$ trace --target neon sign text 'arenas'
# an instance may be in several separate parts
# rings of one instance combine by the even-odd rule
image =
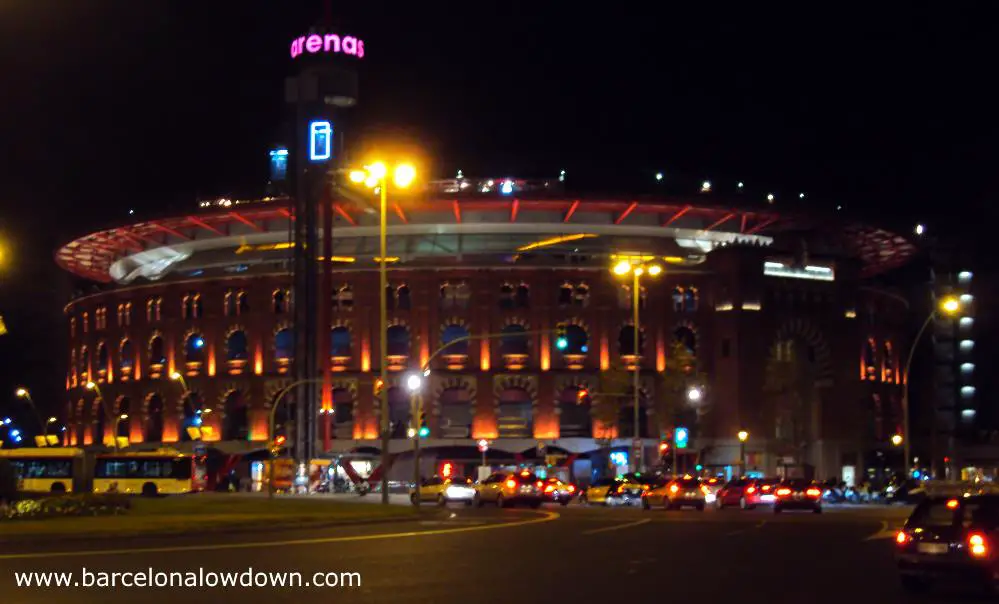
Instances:
[[[342,53],[360,58],[364,58],[364,41],[352,36],[340,36],[336,34],[312,34],[307,36],[302,36],[292,41],[290,49],[291,57],[296,58],[304,53],[315,54],[322,52],[329,53]]]

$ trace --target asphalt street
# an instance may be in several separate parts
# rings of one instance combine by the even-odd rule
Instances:
[[[100,540],[5,544],[0,535],[0,599],[4,604],[158,602],[297,602],[310,597],[349,602],[460,602],[464,603],[661,601],[666,602],[794,602],[821,603],[956,602],[973,596],[948,592],[912,597],[900,591],[893,565],[893,529],[902,524],[906,510],[887,508],[829,509],[822,515],[787,513],[777,516],[764,510],[648,511],[637,509],[545,506],[542,510],[451,507],[444,510],[430,509],[423,520],[317,530],[119,540]],[[78,583],[85,567],[90,572],[210,572],[300,572],[307,582],[317,573],[360,573],[360,587],[180,588],[17,587],[15,573],[53,571],[72,573]]]

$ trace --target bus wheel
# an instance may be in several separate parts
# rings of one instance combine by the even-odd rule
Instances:
[[[145,483],[142,488],[141,492],[143,496],[148,497],[155,497],[158,493],[156,485],[152,483]]]
[[[56,482],[52,484],[50,491],[56,494],[62,494],[66,493],[66,487],[64,483],[60,482]]]

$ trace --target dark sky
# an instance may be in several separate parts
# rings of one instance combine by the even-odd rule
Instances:
[[[720,191],[743,179],[753,196],[774,190],[782,207],[830,208],[837,205],[903,229],[920,219],[943,228],[991,221],[997,129],[994,72],[996,30],[985,3],[960,3],[960,9],[842,3],[761,8],[760,3],[678,9],[675,3],[600,3],[597,11],[580,2],[332,2],[341,27],[365,39],[361,99],[346,128],[349,148],[402,139],[423,149],[435,175],[551,175],[566,168],[571,187],[627,190],[647,188],[656,170],[664,170],[671,191],[684,191],[708,177]],[[51,261],[53,248],[76,234],[139,213],[191,207],[198,196],[259,193],[266,176],[266,150],[277,138],[282,120],[282,81],[289,68],[288,42],[324,16],[322,0],[0,0],[0,229],[7,259],[0,271],[0,309],[13,333],[0,338],[0,409],[14,382],[29,382],[45,405],[61,399],[64,327],[59,313],[72,288]]]

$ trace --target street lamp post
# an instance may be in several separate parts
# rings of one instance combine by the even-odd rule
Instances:
[[[411,396],[411,410],[413,428],[412,432],[414,460],[413,480],[414,484],[414,489],[419,492],[421,476],[420,467],[420,440],[422,436],[420,430],[419,420],[422,410],[422,397],[421,393],[422,379],[421,375],[417,374],[412,374],[408,376],[406,384]],[[414,505],[419,505],[419,497],[415,497],[413,501]]]
[[[380,376],[383,385],[380,404],[381,411],[380,426],[381,433],[382,503],[389,504],[388,475],[390,436],[389,425],[389,410],[387,370],[387,305],[386,292],[388,287],[387,278],[387,207],[388,169],[383,162],[375,162],[361,170],[351,170],[349,179],[356,183],[363,183],[370,188],[377,186],[379,190],[379,238],[380,246],[379,269],[379,282]],[[412,165],[403,163],[395,167],[393,176],[394,184],[401,189],[407,188],[415,179],[416,171]]]
[[[301,385],[308,383],[322,382],[324,378],[309,378],[293,382],[278,392],[271,407],[269,415],[269,425],[268,438],[272,441],[274,440],[276,412],[286,394]],[[274,493],[275,459],[270,459],[268,475],[268,497],[273,499]],[[270,452],[270,445],[267,450]]]
[[[634,339],[633,350],[635,359],[633,369],[633,387],[634,457],[632,464],[632,471],[640,471],[642,464],[642,456],[640,422],[640,373],[641,369],[640,338],[640,277],[646,273],[654,277],[662,273],[662,267],[657,264],[649,264],[644,262],[640,256],[634,262],[630,259],[622,259],[613,268],[613,272],[619,276],[625,276],[630,272],[633,277],[632,295]]]
[[[741,475],[746,475],[746,453],[745,446],[749,436],[748,430],[741,430],[736,434],[740,443],[740,471]]]
[[[45,432],[47,432],[47,425],[43,422],[36,406],[28,390],[23,387],[18,387],[15,392],[17,397],[25,400],[28,405],[32,409],[39,427]]]
[[[118,434],[119,430],[120,422],[129,418],[128,414],[123,413],[116,417],[113,428],[113,437],[114,449],[117,454],[119,449],[118,444]]]
[[[929,325],[939,312],[952,317],[961,310],[961,304],[958,298],[949,295],[940,302],[939,309],[935,308],[930,312],[914,339],[909,351],[903,373],[902,409],[903,415],[903,429],[901,437],[903,448],[905,477],[911,477],[911,449],[910,419],[909,386],[910,368],[914,357],[914,353],[921,339]],[[935,422],[931,424],[931,429],[935,432]]]

